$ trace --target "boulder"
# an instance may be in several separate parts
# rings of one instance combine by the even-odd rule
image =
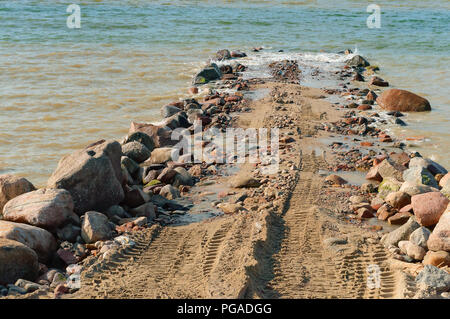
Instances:
[[[425,168],[418,166],[412,166],[403,172],[403,179],[405,182],[409,182],[413,184],[420,185],[426,185],[434,188],[438,188],[438,184],[433,175]]]
[[[125,218],[127,214],[124,208],[118,205],[113,205],[107,209],[105,213],[108,217],[108,218],[112,218],[113,216],[117,216],[120,218]]]
[[[393,192],[388,194],[385,198],[386,203],[387,203],[391,206],[397,209],[399,209],[411,203],[411,197],[407,194],[403,192],[399,191],[395,192]]]
[[[71,194],[75,203],[74,211],[80,215],[89,210],[104,210],[121,202],[125,196],[122,188],[123,176],[121,166],[122,149],[119,143],[115,141],[100,141],[82,150],[77,151],[68,156],[63,157],[58,164],[57,168],[48,181],[48,187],[55,188],[62,188],[68,190]]]
[[[439,192],[431,192],[429,193],[420,194],[412,196],[411,201],[412,207],[417,220],[422,226],[431,226],[436,224],[446,209],[450,199],[447,198]]]
[[[384,198],[390,193],[399,191],[400,188],[402,183],[393,178],[388,177],[384,179],[383,180],[378,187],[378,195],[380,198]]]
[[[439,186],[443,188],[447,186],[448,187],[450,187],[450,173],[445,174],[442,178],[441,178],[439,182]]]
[[[411,196],[430,192],[438,192],[439,190],[430,186],[424,185],[418,185],[413,182],[404,182],[401,186],[399,190],[400,191],[405,193]]]
[[[172,116],[182,111],[181,109],[175,106],[171,105],[166,105],[161,108],[161,115],[163,118],[167,118]]]
[[[176,188],[177,187],[181,185],[193,186],[194,185],[194,181],[192,175],[183,167],[177,167],[174,169],[176,173],[173,184]]]
[[[450,253],[445,251],[433,251],[429,250],[426,254],[423,260],[423,264],[425,265],[427,264],[432,265],[438,267],[450,266]]]
[[[146,161],[145,164],[160,164],[165,163],[172,160],[172,154],[174,150],[174,149],[169,147],[165,147],[163,148],[157,148],[152,151],[149,160]]]
[[[50,230],[54,230],[59,227],[67,223],[71,220],[73,214],[74,205],[71,194],[67,190],[61,189],[45,189],[45,188],[23,194],[11,200],[4,206],[3,213],[3,219],[9,221],[20,223],[24,223]]]
[[[163,183],[168,184],[172,183],[174,179],[177,174],[177,171],[174,169],[167,167],[162,170],[162,172],[157,176],[159,177],[155,178]]]
[[[377,76],[373,76],[369,82],[369,85],[373,85],[382,87],[386,87],[389,86],[389,83],[381,78]]]
[[[427,242],[431,233],[427,228],[422,226],[411,233],[410,238],[409,236],[409,241],[416,245],[421,247],[425,249],[429,249],[427,247]]]
[[[88,211],[84,216],[81,229],[81,236],[86,243],[94,243],[98,241],[102,241],[107,240],[111,238],[113,229],[110,224],[107,216],[98,212],[92,211]]]
[[[437,251],[445,251],[450,252],[450,211],[446,211],[441,217],[430,236],[427,242],[427,245],[430,250]]]
[[[403,182],[403,172],[407,169],[404,166],[399,164],[392,159],[391,158],[387,158],[382,161],[377,167],[378,167],[378,172],[381,176],[383,179],[390,178],[394,178],[398,181]]]
[[[123,203],[124,204],[129,207],[134,208],[144,204],[149,201],[150,198],[149,195],[139,188],[133,188],[127,187],[125,193],[125,197]]]
[[[142,205],[135,208],[131,209],[130,213],[135,217],[142,217],[142,216],[146,217],[148,221],[152,221],[156,216],[157,207],[152,203],[146,203]]]
[[[77,239],[81,232],[81,228],[75,225],[71,224],[68,224],[63,227],[58,229],[56,232],[57,238],[62,241],[67,241],[72,243],[76,242]]]
[[[126,136],[122,144],[126,144],[135,141],[145,145],[150,152],[155,148],[155,143],[151,137],[147,134],[143,132],[136,131]]]
[[[47,263],[51,258],[57,247],[57,244],[55,239],[51,233],[41,228],[25,224],[0,220],[0,238],[10,239],[21,243],[35,251],[38,256],[39,261],[42,263]]]
[[[130,158],[126,156],[122,156],[121,159],[121,163],[122,167],[126,169],[129,174],[134,174],[138,169],[139,171],[139,164]]]
[[[32,249],[21,243],[16,241],[4,238],[0,238],[0,285],[3,285],[15,283],[19,279],[23,279],[33,281],[37,278],[39,270],[38,256]]]
[[[149,150],[153,152],[153,148],[157,148],[174,145],[179,142],[171,139],[172,130],[170,128],[153,124],[132,122],[130,127],[129,134],[132,134],[136,132],[141,132],[146,134],[152,139],[154,147],[150,148],[146,145]],[[145,145],[145,143],[141,143]]]
[[[231,59],[232,56],[231,55],[230,51],[226,49],[222,49],[222,50],[217,51],[215,57],[216,60],[221,61]]]
[[[328,175],[325,179],[325,182],[331,185],[335,185],[340,186],[348,183],[346,180],[337,175],[333,174],[330,174],[332,175]]]
[[[35,188],[27,179],[8,174],[0,175],[0,217],[2,212],[4,205],[10,200],[22,194],[35,190]]]
[[[180,112],[180,113],[175,114],[165,119],[163,123],[168,127],[173,130],[174,130],[178,128],[187,128],[191,126],[191,124],[188,119],[186,114],[184,112]]]
[[[203,84],[207,83],[211,81],[220,79],[222,77],[222,73],[218,67],[215,63],[213,63],[201,70],[194,78],[193,83],[194,85],[199,84]]]
[[[402,252],[410,257],[415,260],[422,260],[426,254],[426,250],[423,248],[409,241],[399,241],[398,246]]]
[[[384,109],[392,111],[409,112],[413,112],[430,111],[431,109],[429,101],[424,98],[417,95],[411,92],[405,90],[395,89],[390,89],[383,92],[376,100],[379,106]]]
[[[389,224],[392,225],[402,225],[406,223],[412,215],[411,213],[407,212],[398,212],[391,216],[387,219]]]
[[[444,292],[450,290],[450,274],[444,270],[438,268],[432,265],[424,265],[424,268],[416,277],[415,281],[418,288],[427,290],[431,289],[439,293]]]
[[[356,55],[354,56],[346,62],[347,65],[353,67],[365,67],[370,65],[370,64],[366,59],[359,55]]]
[[[123,154],[138,163],[142,163],[143,162],[149,158],[151,153],[149,149],[143,144],[136,141],[132,141],[122,146],[122,150]]]
[[[378,209],[376,215],[379,220],[386,220],[390,217],[394,215],[397,211],[391,206],[387,204],[382,204]]]
[[[429,159],[420,157],[415,157],[410,160],[409,164],[409,168],[417,166],[425,168],[430,172],[433,176],[437,174],[447,174],[447,170],[443,167],[437,163]]]
[[[176,188],[171,185],[164,185],[166,186],[162,187],[159,193],[162,196],[170,200],[180,197],[180,192]]]
[[[383,179],[379,173],[378,170],[378,165],[371,167],[369,171],[367,173],[365,177],[367,180],[371,180],[381,182]]]
[[[392,246],[396,246],[400,241],[404,240],[408,240],[412,232],[418,228],[420,228],[420,226],[416,221],[414,217],[415,216],[411,216],[407,222],[395,230],[391,232],[386,234],[382,237],[380,242],[386,247]]]

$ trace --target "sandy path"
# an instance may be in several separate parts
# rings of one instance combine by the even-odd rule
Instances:
[[[262,100],[251,102],[250,106],[255,111],[241,115],[239,122],[241,127],[274,127],[278,115],[288,116],[294,121],[294,153],[285,156],[298,165],[299,169],[291,173],[297,178],[293,189],[287,192],[284,207],[281,211],[263,213],[255,212],[219,217],[200,223],[174,227],[153,227],[144,232],[135,234],[136,247],[112,261],[94,263],[83,273],[82,289],[68,298],[390,298],[396,296],[397,286],[396,275],[389,269],[385,249],[375,242],[370,242],[371,237],[358,227],[342,223],[328,210],[321,206],[320,190],[324,180],[316,172],[326,166],[325,159],[310,150],[318,143],[315,139],[318,132],[313,126],[323,118],[336,117],[336,111],[326,102],[318,98],[324,92],[308,88],[300,92],[300,86],[268,83],[261,86],[272,89],[272,94]],[[379,288],[371,289],[367,286],[368,266],[374,264],[379,265],[381,283]],[[275,102],[273,96],[278,94],[292,100],[283,112],[275,111]],[[337,250],[324,244],[327,238],[347,238],[347,243]]]

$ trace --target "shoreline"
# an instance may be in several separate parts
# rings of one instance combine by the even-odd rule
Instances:
[[[372,145],[375,154],[367,155],[361,151],[368,134],[388,142],[390,137],[382,134],[381,130],[365,125],[365,134],[352,139],[347,135],[354,125],[368,124],[363,110],[345,109],[349,114],[343,116],[341,108],[326,99],[339,93],[336,89],[324,90],[304,87],[297,83],[289,83],[297,72],[291,61],[282,66],[274,66],[275,71],[283,70],[279,79],[240,80],[233,72],[223,85],[244,89],[232,94],[212,94],[201,106],[202,111],[215,107],[224,115],[217,123],[221,127],[235,126],[246,128],[279,126],[281,130],[281,173],[274,178],[252,173],[255,167],[249,164],[227,170],[216,164],[209,165],[169,164],[162,177],[162,166],[159,173],[146,181],[151,182],[157,179],[174,180],[175,176],[184,175],[187,170],[167,173],[175,168],[185,166],[196,185],[180,185],[181,177],[177,180],[180,194],[191,199],[192,204],[175,204],[153,196],[163,189],[157,183],[143,187],[144,193],[151,194],[149,200],[135,187],[133,173],[127,172],[127,192],[144,200],[143,204],[130,209],[137,216],[111,219],[119,224],[116,228],[135,243],[119,245],[110,240],[89,245],[90,256],[83,261],[82,281],[90,282],[74,294],[74,298],[126,296],[130,298],[152,297],[229,298],[329,297],[334,298],[401,298],[415,296],[416,288],[403,288],[413,275],[402,275],[392,264],[389,253],[379,242],[384,232],[383,224],[370,225],[363,220],[375,212],[371,202],[375,194],[362,192],[361,185],[351,185],[332,175],[333,170],[372,169],[372,162],[382,162],[381,153],[389,154],[379,145]],[[175,227],[166,227],[172,218],[176,219],[199,206],[202,210],[223,211],[214,218]],[[382,287],[371,290],[366,287],[367,267],[371,262],[381,264]],[[271,92],[256,100],[243,99],[239,92],[245,92],[247,88],[251,91],[265,89]],[[148,268],[169,266],[167,273],[144,271],[129,257],[135,255]],[[141,216],[158,223],[145,230],[135,223]],[[129,271],[127,280],[114,284],[117,268]],[[132,290],[144,279],[154,291],[137,292]],[[153,208],[153,214],[137,208],[152,202],[157,203]],[[161,131],[152,136],[161,143],[167,136]],[[351,68],[340,72],[344,80],[353,75]],[[214,113],[208,116],[200,115],[202,122],[210,124]],[[177,192],[167,187],[166,196],[177,196]],[[354,280],[339,276],[347,269]],[[324,278],[333,282],[329,290],[325,288]],[[188,104],[173,103],[175,107],[185,107],[194,101],[189,100]],[[361,264],[355,267],[348,262],[356,259]],[[49,295],[39,290],[33,297]],[[395,267],[410,268],[407,264],[397,263]],[[136,136],[135,141],[145,142],[145,137]],[[297,282],[301,283],[299,292],[293,288]],[[127,170],[134,165],[122,161]],[[232,186],[236,178],[240,184],[238,188]],[[331,140],[332,149],[322,140]],[[229,103],[228,114],[222,110]],[[316,150],[323,150],[322,155],[316,154]],[[159,276],[169,283],[161,283]],[[202,208],[205,203],[214,206]],[[237,112],[236,117],[227,115]],[[342,161],[341,165],[330,165]],[[73,248],[62,248],[72,252]],[[143,126],[136,131],[147,129]],[[103,258],[92,257],[98,254]]]

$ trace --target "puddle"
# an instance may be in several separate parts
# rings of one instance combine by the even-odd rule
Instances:
[[[368,225],[375,226],[381,226],[383,227],[382,232],[384,233],[391,232],[401,226],[397,225],[390,225],[388,222],[380,220],[377,218],[371,218],[367,220],[366,219]]]
[[[327,176],[333,174],[337,175],[344,179],[350,184],[360,186],[368,181],[365,178],[366,172],[356,171],[340,171],[336,172],[327,170],[319,170],[318,174],[322,176]]]

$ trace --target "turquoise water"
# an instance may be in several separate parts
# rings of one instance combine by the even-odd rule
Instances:
[[[396,87],[411,90],[429,99],[434,109],[431,113],[407,116],[408,128],[393,130],[401,136],[427,136],[426,141],[419,143],[419,151],[450,167],[450,99],[448,95],[450,54],[450,1],[376,1],[381,9],[381,29],[368,29],[366,20],[370,13],[366,12],[367,2],[363,1],[86,1],[75,2],[81,6],[81,29],[68,29],[66,25],[68,1],[0,1],[0,173],[9,172],[26,176],[39,185],[44,183],[62,155],[99,138],[118,138],[127,132],[131,120],[148,121],[158,120],[160,106],[169,101],[186,96],[192,74],[218,49],[226,48],[248,50],[255,46],[263,46],[269,50],[320,52],[335,52],[348,48],[356,48],[373,63],[381,66],[381,75]]]

